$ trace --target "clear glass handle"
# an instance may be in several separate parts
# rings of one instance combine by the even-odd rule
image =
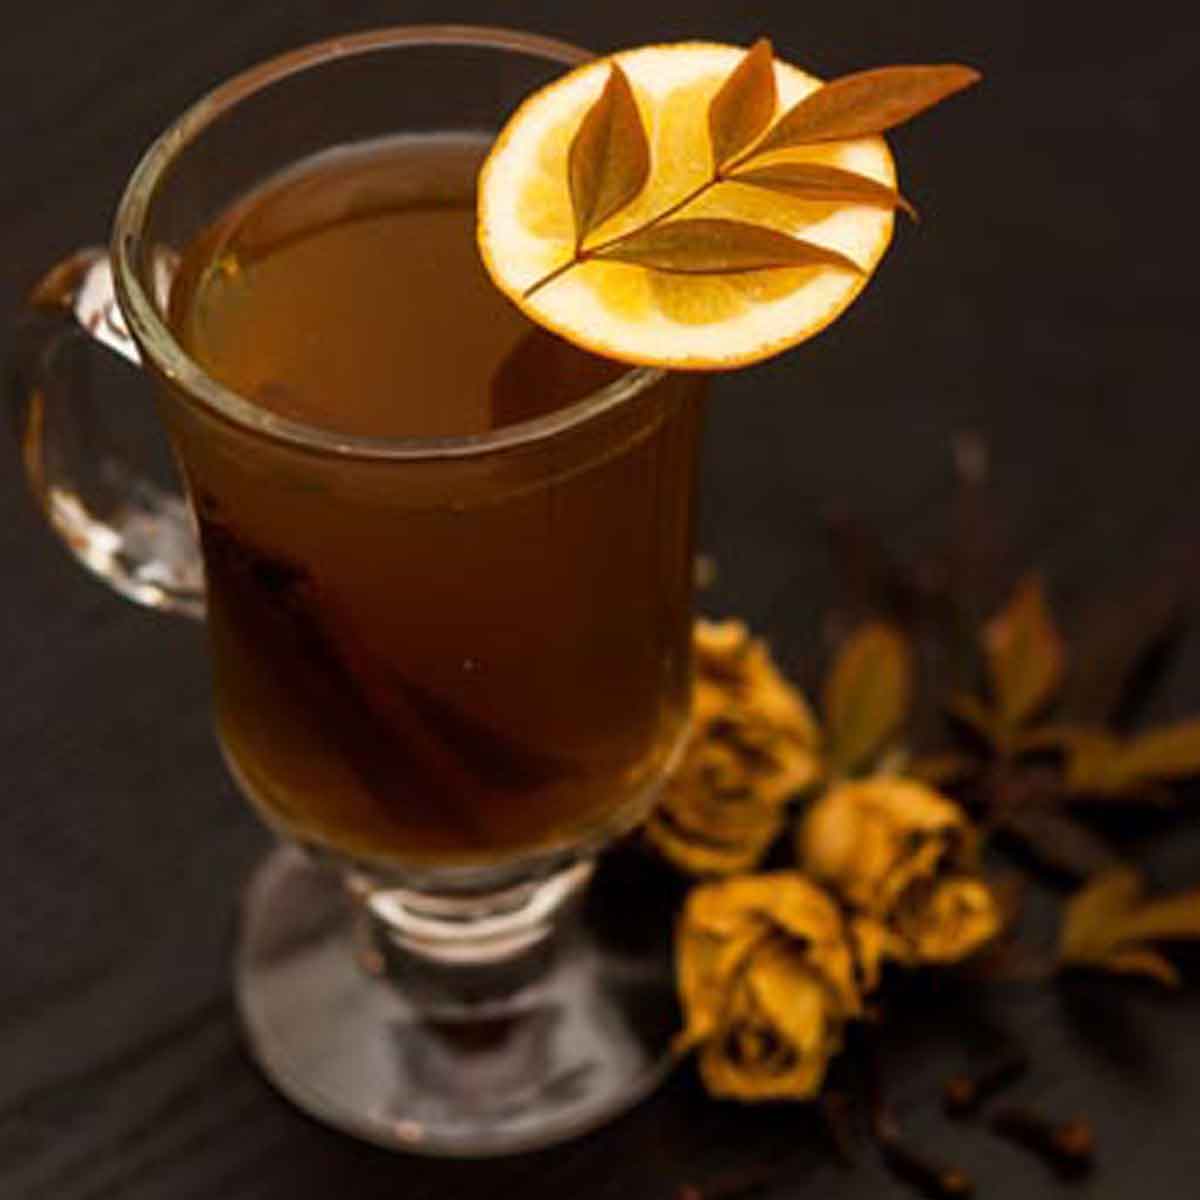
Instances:
[[[183,495],[162,428],[154,409],[151,380],[140,370],[140,357],[115,299],[108,255],[102,248],[86,248],[54,267],[35,288],[17,332],[13,391],[23,463],[34,494],[48,521],[75,558],[124,596],[150,607],[202,619],[206,605],[203,566],[190,508]]]

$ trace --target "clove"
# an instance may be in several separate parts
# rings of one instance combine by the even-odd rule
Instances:
[[[1015,1083],[1027,1073],[1030,1062],[1024,1053],[1012,1052],[995,1059],[974,1072],[965,1072],[954,1076],[947,1080],[943,1088],[943,1103],[946,1113],[953,1118],[962,1119],[972,1116],[992,1097]]]
[[[886,1166],[892,1174],[933,1200],[962,1200],[973,1195],[973,1183],[969,1176],[959,1168],[931,1161],[907,1145],[903,1140],[895,1117],[886,1105],[878,1105],[875,1110],[871,1124],[872,1132]]]
[[[777,1168],[764,1166],[718,1176],[705,1185],[685,1184],[676,1191],[675,1200],[736,1200],[760,1190],[778,1179],[779,1173]]]
[[[1095,1151],[1095,1135],[1090,1122],[1083,1117],[1075,1117],[1058,1123],[1027,1107],[1012,1106],[998,1111],[992,1119],[992,1128],[1000,1135],[1035,1152],[1063,1177],[1076,1177],[1086,1172],[1092,1164]]]
[[[933,1200],[961,1200],[973,1194],[973,1182],[960,1168],[932,1162],[907,1146],[902,1141],[879,1142],[881,1152],[888,1169],[896,1176]]]

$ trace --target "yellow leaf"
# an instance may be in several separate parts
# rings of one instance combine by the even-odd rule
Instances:
[[[921,756],[908,761],[901,773],[905,776],[917,779],[933,786],[944,786],[960,781],[973,775],[979,769],[976,760],[966,755],[949,752]]]
[[[1104,959],[1091,965],[1118,973],[1147,975],[1170,987],[1177,987],[1180,982],[1180,976],[1176,968],[1162,955],[1150,948],[1134,946],[1120,948]]]
[[[1140,782],[1128,770],[1129,745],[1102,727],[1070,724],[1049,724],[1023,732],[1013,739],[1014,748],[1021,753],[1050,750],[1062,752],[1065,756],[1064,784],[1068,792],[1077,794],[1086,793],[1114,796],[1129,791]]]
[[[1049,701],[1061,682],[1065,665],[1065,653],[1062,641],[1047,607],[1041,582],[1037,576],[1030,576],[1020,585],[1006,608],[985,627],[982,640],[991,684],[1001,717],[1011,728],[1031,717]]]
[[[715,95],[709,106],[708,120],[714,168],[719,169],[752,143],[769,125],[774,115],[777,102],[773,49],[769,39],[761,38],[754,44]]]
[[[1149,783],[1200,774],[1200,719],[1192,719],[1124,741],[1102,729],[1090,727],[1045,727],[1021,738],[1020,743],[1022,749],[1063,748],[1068,754],[1065,782],[1069,792],[1116,796],[1133,791]]]
[[[1071,898],[1066,908],[1060,940],[1060,958],[1067,963],[1091,963],[1103,958],[1122,939],[1115,934],[1118,924],[1138,903],[1143,893],[1143,883],[1137,871],[1125,867],[1118,867],[1100,874]]]
[[[1043,751],[1060,751],[1065,757],[1064,782],[1067,791],[1078,794],[1087,793],[1113,796],[1128,791],[1137,781],[1131,779],[1126,769],[1127,744],[1104,728],[1097,726],[1069,724],[1048,724],[1022,732],[1012,739],[1013,748],[1019,753]]]
[[[1200,774],[1200,719],[1192,719],[1140,735],[1129,742],[1123,761],[1124,774],[1131,779],[1168,779]]]
[[[1064,783],[1068,791],[1074,793],[1094,793],[1106,795],[1115,795],[1128,790],[1129,780],[1125,767],[1125,749],[1119,739],[1102,730],[1079,730],[1069,746]]]
[[[839,655],[826,682],[824,700],[831,760],[837,769],[848,772],[860,767],[878,751],[906,718],[911,704],[912,682],[912,657],[907,641],[897,630],[883,623],[872,623],[857,631]]]
[[[1200,939],[1200,888],[1151,901],[1138,906],[1136,910],[1120,919],[1117,926],[1121,941]]]
[[[619,65],[613,61],[606,85],[597,100],[586,113],[570,145],[568,156],[568,177],[578,246],[592,229],[627,205],[642,189],[650,175],[650,152],[647,138],[629,80]]]
[[[1200,938],[1200,888],[1152,900],[1143,900],[1144,886],[1140,874],[1129,868],[1117,868],[1097,878],[1073,898],[1067,906],[1060,942],[1060,961],[1066,965],[1084,966],[1126,973],[1146,973],[1169,985],[1178,981],[1174,967],[1146,943]]]

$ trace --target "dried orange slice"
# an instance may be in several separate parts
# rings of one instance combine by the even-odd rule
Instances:
[[[606,357],[630,363],[686,369],[723,370],[759,361],[813,336],[837,318],[861,291],[889,245],[895,220],[892,206],[801,198],[726,178],[705,189],[715,170],[710,103],[747,56],[741,47],[704,43],[646,46],[586,64],[543,88],[520,106],[499,136],[481,171],[478,198],[478,241],[484,263],[497,286],[532,319],[573,342]],[[578,216],[571,185],[571,146],[585,117],[618,72],[628,83],[649,147],[649,175],[634,196],[577,239]],[[763,229],[768,241],[783,234],[829,252],[827,263],[708,273],[671,270],[669,244],[662,250],[668,268],[586,256],[590,248],[608,246],[648,224],[662,233],[683,220],[717,240],[734,222]],[[890,193],[897,185],[893,160],[882,137],[869,136],[794,146],[764,156],[755,167],[801,162],[865,177]],[[778,116],[821,87],[821,81],[797,68],[770,58]],[[660,223],[656,219],[699,188],[703,193]],[[582,245],[586,257],[568,267]]]

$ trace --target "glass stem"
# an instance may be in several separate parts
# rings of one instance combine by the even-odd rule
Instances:
[[[416,991],[424,1008],[430,1012],[468,1008],[477,1010],[493,1002],[506,1004],[514,992],[534,984],[553,959],[557,932],[583,893],[594,869],[591,858],[571,863],[550,875],[500,888],[456,893],[425,891],[378,883],[362,873],[349,876],[346,883],[358,915],[357,951],[360,964],[370,974],[401,984],[411,996]]]

